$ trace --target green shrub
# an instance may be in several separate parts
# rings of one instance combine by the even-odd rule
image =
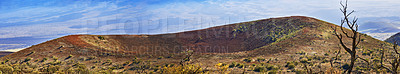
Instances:
[[[87,60],[83,57],[82,57],[77,60],[83,61]]]
[[[0,65],[0,71],[4,74],[13,74],[14,69],[10,66],[4,65]]]
[[[365,68],[358,66],[355,67],[356,70],[360,70],[367,71],[368,69],[369,68]]]
[[[277,70],[270,70],[272,71],[268,71],[268,74],[277,74]]]
[[[25,59],[23,62],[27,62],[33,59],[29,57],[28,57],[26,58]]]
[[[236,66],[236,67],[241,68],[245,67],[244,66],[244,64],[242,64],[238,63]]]
[[[111,59],[107,59],[106,62],[107,63],[112,63],[112,60]]]
[[[256,66],[253,71],[260,72],[265,72],[266,70],[264,66]]]
[[[274,65],[268,65],[267,68],[269,70],[278,70],[280,68]]]
[[[366,55],[370,56],[371,53],[369,51],[365,51],[361,53],[363,54],[361,55]]]
[[[309,63],[307,59],[304,58],[299,61],[302,63]]]
[[[297,70],[296,68],[295,73],[296,74],[306,74],[306,71],[304,70]]]
[[[52,73],[54,73],[58,71],[61,67],[57,65],[56,66],[50,65],[51,66],[47,67],[46,71]]]
[[[350,65],[347,63],[343,65],[342,68],[346,70],[350,68]]]
[[[327,53],[323,54],[326,56],[329,56],[329,54]]]
[[[91,56],[87,58],[86,61],[96,59],[96,56]]]
[[[242,61],[248,62],[248,63],[252,61],[252,59],[250,58],[246,58]]]
[[[112,60],[111,59],[107,59],[104,63],[101,64],[104,65],[111,65],[112,64]]]
[[[380,62],[382,60],[379,58],[373,58],[373,62]]]
[[[229,68],[232,68],[236,66],[236,62],[232,62],[229,66]]]
[[[98,39],[103,40],[105,40],[105,37],[103,36],[98,36]]]
[[[259,62],[264,61],[266,60],[263,58],[257,58],[258,63]]]
[[[58,57],[54,56],[52,57],[54,61],[57,61],[58,59]]]
[[[324,60],[320,63],[327,63],[331,61],[328,59],[322,59]]]
[[[33,62],[38,62],[40,60],[38,59],[37,59]]]
[[[4,61],[6,63],[11,60],[7,59]]]
[[[131,63],[129,62],[131,61],[125,61],[127,62],[123,63],[123,66],[125,66]]]
[[[165,57],[162,56],[160,56],[156,59],[163,59]]]
[[[202,74],[208,71],[202,71],[205,69],[201,68],[202,67],[198,64],[187,64],[189,65],[185,65],[181,66],[182,65],[170,66],[161,68],[159,72],[161,73],[159,74]]]
[[[44,59],[40,62],[44,62],[48,60],[48,58],[42,58]]]
[[[70,55],[66,58],[64,59],[69,59],[73,57],[73,55]]]
[[[314,58],[307,58],[308,61],[310,61]]]
[[[286,68],[287,66],[288,68],[289,69],[293,69],[296,65],[292,62],[287,62]]]
[[[33,55],[31,54],[35,53],[35,51],[33,51],[28,54],[25,56]]]
[[[63,62],[59,61],[53,61],[55,62],[50,62],[50,64],[55,65],[59,65]]]
[[[295,67],[295,65],[293,64],[289,64],[288,67],[290,69],[294,69]]]
[[[298,51],[300,52],[296,52],[296,54],[303,55],[305,55],[307,53],[303,51]]]

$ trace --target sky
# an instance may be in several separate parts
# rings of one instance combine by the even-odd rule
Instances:
[[[23,48],[49,40],[68,35],[75,34],[97,34],[101,35],[118,34],[156,34],[173,33],[192,30],[203,29],[209,27],[232,23],[277,17],[294,16],[306,16],[315,18],[330,22],[335,24],[339,23],[342,15],[340,11],[340,0],[144,0],[85,0],[81,1],[71,0],[2,0],[0,3],[0,50],[7,50]],[[394,0],[349,0],[349,9],[357,11],[353,14],[360,19],[359,23],[361,32],[366,33],[378,39],[383,40],[393,34],[400,31],[400,1]]]

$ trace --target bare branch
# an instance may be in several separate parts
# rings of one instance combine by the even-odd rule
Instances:
[[[381,65],[381,68],[387,69],[387,70],[392,72],[393,74],[393,72],[390,68],[384,67],[386,66]]]
[[[359,34],[357,43],[356,44],[357,47],[361,41],[361,34]]]
[[[356,11],[353,10],[346,15],[347,16],[349,16]]]

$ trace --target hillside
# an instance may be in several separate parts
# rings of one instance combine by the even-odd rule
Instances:
[[[46,73],[54,71],[49,71],[49,67],[60,66],[55,70],[74,71],[80,69],[103,72],[138,72],[143,69],[141,72],[159,72],[165,68],[161,66],[174,64],[178,64],[187,54],[183,53],[187,50],[191,50],[195,53],[191,58],[190,62],[194,64],[202,64],[201,68],[208,67],[205,71],[218,72],[220,68],[212,67],[216,64],[220,63],[229,64],[238,63],[245,67],[244,69],[247,74],[261,71],[252,71],[257,67],[262,66],[266,68],[269,66],[278,67],[273,69],[268,68],[265,72],[275,71],[284,72],[302,72],[302,66],[296,64],[295,68],[291,68],[285,67],[287,62],[295,62],[307,58],[314,58],[317,60],[308,60],[308,61],[321,66],[310,65],[314,68],[322,68],[319,70],[328,70],[329,66],[326,60],[332,57],[340,48],[338,40],[334,37],[332,27],[339,27],[339,26],[313,18],[301,16],[292,16],[290,17],[274,18],[224,25],[198,30],[177,33],[154,35],[70,35],[45,42],[25,49],[0,58],[6,64],[20,64],[25,66],[36,65],[34,68],[28,67],[31,70]],[[380,52],[373,52],[379,50],[381,44],[385,44],[384,48],[389,48],[390,44],[373,38],[365,34],[362,34],[362,40],[358,49],[360,54],[369,53],[360,57],[372,59]],[[226,72],[243,72],[241,67],[229,67]],[[343,60],[338,61],[336,64],[342,64],[346,61],[348,56],[342,51],[341,55]],[[349,39],[345,39],[345,43],[349,43]],[[75,67],[78,65],[84,65],[84,67]],[[143,62],[137,63],[138,59]]]
[[[395,41],[400,41],[400,32],[392,36],[385,40],[386,42],[393,43]],[[399,43],[398,45],[400,45]]]

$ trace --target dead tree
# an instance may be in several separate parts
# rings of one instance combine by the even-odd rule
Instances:
[[[397,74],[398,72],[397,73],[398,68],[400,65],[400,54],[397,50],[396,47],[397,49],[397,41],[394,41],[393,46],[393,50],[395,51],[396,55],[392,61],[390,62],[389,60],[389,62],[391,66],[391,68],[389,68],[384,65],[383,66],[384,51],[383,49],[382,51],[381,54],[382,52],[381,61],[381,68],[387,69],[389,71],[393,74]]]
[[[357,52],[356,49],[359,44],[361,40],[361,34],[358,33],[358,26],[357,22],[358,18],[354,17],[351,21],[350,18],[349,18],[351,14],[355,12],[354,10],[353,10],[349,12],[347,10],[348,6],[347,3],[348,1],[346,0],[344,5],[342,1],[340,3],[342,7],[341,9],[340,9],[343,14],[344,18],[342,19],[341,20],[341,26],[340,24],[341,33],[338,33],[337,31],[337,27],[331,28],[334,30],[334,34],[339,40],[341,45],[345,50],[345,51],[351,55],[351,60],[349,69],[345,70],[344,73],[348,72],[346,73],[350,74],[351,73],[355,63],[358,58],[359,58],[356,53]],[[350,38],[352,43],[350,47],[345,44],[344,40],[346,40],[343,38]],[[346,32],[343,25],[345,25],[346,23],[347,27],[352,31],[350,32]],[[367,60],[366,62],[368,62]]]

